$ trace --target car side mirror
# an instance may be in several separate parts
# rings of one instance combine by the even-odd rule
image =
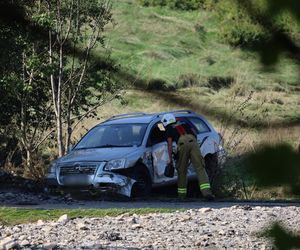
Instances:
[[[74,145],[70,144],[68,148],[67,153],[69,153],[74,149]]]

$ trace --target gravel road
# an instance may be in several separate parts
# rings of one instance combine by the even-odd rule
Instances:
[[[196,209],[204,207],[221,208],[231,207],[235,205],[246,206],[258,206],[271,207],[278,206],[282,207],[289,206],[300,206],[300,203],[286,202],[257,202],[229,201],[207,202],[200,199],[188,199],[185,203],[174,198],[156,198],[140,199],[128,201],[111,201],[107,199],[84,199],[77,200],[72,198],[68,195],[62,196],[52,196],[42,193],[24,192],[14,189],[10,189],[8,190],[0,190],[0,207],[13,207],[39,209],[61,209],[68,208],[72,209],[81,208],[104,208],[102,209],[114,208],[177,208]]]
[[[0,225],[0,249],[8,249],[12,248],[21,249],[262,249],[271,249],[271,242],[257,235],[262,230],[274,221],[280,221],[289,231],[300,232],[300,204],[284,203],[208,202],[199,201],[179,202],[172,200],[156,201],[152,200],[128,202],[96,201],[76,201],[67,196],[63,197],[48,196],[40,194],[0,191],[0,202],[2,206],[15,207],[38,208],[44,209],[57,208],[136,208],[147,207],[186,208],[185,212],[181,210],[173,213],[156,213],[145,215],[132,215],[126,214],[116,217],[92,218],[82,218],[70,219],[67,214],[55,221],[41,221],[31,224],[25,224],[14,226],[8,226]]]
[[[217,208],[205,207],[163,214],[133,215],[126,214],[116,217],[92,218],[83,218],[69,219],[66,214],[56,221],[40,221],[36,223],[13,226],[0,226],[0,248],[18,247],[22,249],[204,249],[271,249],[271,242],[256,235],[273,221],[280,221],[288,230],[300,231],[300,207],[292,206],[285,207],[241,206],[236,206]]]

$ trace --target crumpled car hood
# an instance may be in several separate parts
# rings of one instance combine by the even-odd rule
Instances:
[[[77,162],[81,161],[82,162],[87,161],[91,162],[95,161],[110,161],[110,160],[123,158],[130,154],[134,153],[139,148],[135,147],[129,147],[121,148],[123,147],[118,147],[116,148],[109,148],[91,149],[73,150],[73,151],[57,160],[57,163]]]

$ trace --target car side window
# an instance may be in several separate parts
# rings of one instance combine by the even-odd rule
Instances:
[[[150,146],[166,141],[165,134],[165,129],[162,123],[157,123],[152,127],[148,140],[147,145]]]
[[[208,126],[201,118],[193,117],[188,117],[187,119],[191,122],[192,122],[195,127],[197,128],[199,134],[200,133],[210,132],[210,130]]]

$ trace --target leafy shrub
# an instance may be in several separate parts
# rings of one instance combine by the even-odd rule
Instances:
[[[186,10],[194,10],[202,8],[204,8],[207,6],[211,7],[216,0],[140,0],[140,3],[144,6],[167,6],[173,9]]]
[[[144,6],[166,6],[167,4],[167,0],[140,0],[139,2]]]
[[[253,45],[265,38],[263,31],[257,22],[256,22],[249,17],[245,9],[242,8],[235,3],[231,0],[223,0],[218,3],[216,9],[218,18],[220,22],[219,29],[221,38],[227,42],[231,45],[236,46],[246,46]]]
[[[269,12],[268,1],[266,0],[256,0],[250,1],[252,5],[251,14],[249,12],[250,7],[246,5],[240,5],[234,0],[222,0],[216,4],[215,8],[219,21],[219,33],[221,38],[232,46],[252,47],[270,38],[272,35],[262,28],[260,22],[265,22],[266,20],[281,30],[288,33],[293,36],[297,36],[299,34],[300,28],[295,19],[290,12],[286,11],[279,12],[275,15]],[[260,21],[256,19],[256,16],[262,17]]]
[[[151,79],[148,83],[147,89],[150,90],[165,90],[166,88],[166,82],[164,80],[160,79]]]
[[[194,10],[198,9],[202,6],[204,1],[198,0],[188,0],[184,1],[180,0],[171,0],[170,2],[169,0],[170,7],[175,9],[188,10]]]

